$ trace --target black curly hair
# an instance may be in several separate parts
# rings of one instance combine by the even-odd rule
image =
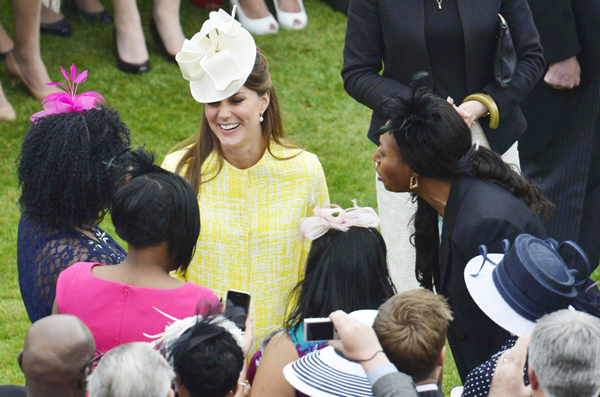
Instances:
[[[116,110],[103,107],[82,112],[72,112],[53,115],[38,119],[31,127],[24,138],[20,154],[17,159],[19,184],[21,191],[19,202],[21,210],[33,220],[47,227],[67,228],[101,222],[109,206],[126,168],[114,159],[127,150],[130,144],[130,131],[120,119],[120,114]]]
[[[237,382],[244,363],[244,358],[242,350],[238,345],[235,339],[225,328],[211,322],[214,317],[210,314],[188,329],[174,342],[167,357],[171,361],[180,381],[187,390],[191,397],[224,397],[231,391],[237,390]]]

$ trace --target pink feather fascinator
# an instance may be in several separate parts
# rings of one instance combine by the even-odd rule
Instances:
[[[70,70],[70,77],[61,65],[60,67],[61,71],[66,80],[65,83],[59,83],[51,82],[46,85],[62,87],[66,92],[48,94],[43,102],[44,110],[36,113],[30,117],[31,122],[36,122],[37,119],[51,115],[72,112],[82,112],[93,108],[97,108],[97,104],[104,103],[104,97],[98,93],[94,92],[87,92],[77,95],[76,93],[79,84],[84,82],[87,78],[88,70],[84,71],[78,75],[75,64],[72,64]]]
[[[339,231],[346,232],[352,227],[374,228],[378,227],[380,222],[378,214],[371,207],[359,207],[356,200],[353,200],[354,206],[344,210],[340,206],[333,204],[323,208],[315,208],[314,211],[315,216],[300,219],[299,224],[299,230],[302,236],[310,240],[314,240],[322,236],[330,230],[334,229]]]

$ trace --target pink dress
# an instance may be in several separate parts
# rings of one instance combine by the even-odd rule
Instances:
[[[220,300],[212,290],[190,282],[181,287],[168,290],[138,287],[101,279],[93,275],[91,269],[95,266],[104,266],[98,263],[78,262],[65,270],[59,275],[56,291],[56,303],[61,313],[74,315],[81,319],[90,329],[96,341],[96,349],[104,353],[121,344],[138,341],[150,342],[154,339],[145,337],[144,334],[155,335],[163,332],[171,320],[158,312],[155,308],[173,317],[180,319],[196,315],[199,301],[200,314],[204,315],[210,306],[214,308],[220,304]]]

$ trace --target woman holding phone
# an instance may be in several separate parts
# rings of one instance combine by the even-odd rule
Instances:
[[[386,249],[382,236],[376,229],[379,225],[379,217],[372,208],[355,206],[345,210],[335,206],[315,210],[315,216],[302,219],[299,227],[303,237],[313,242],[306,264],[305,279],[296,285],[289,296],[290,310],[283,325],[284,329],[263,344],[263,349],[255,354],[249,365],[248,378],[252,383],[251,396],[295,397],[301,395],[284,378],[283,369],[286,365],[311,352],[326,347],[323,342],[307,342],[303,326],[304,319],[319,317],[327,317],[332,311],[341,310],[348,312],[365,309],[376,309],[396,292],[388,271]]]
[[[317,157],[285,139],[277,96],[271,78],[266,57],[256,46],[251,35],[225,11],[212,12],[198,34],[185,43],[177,58],[183,77],[189,81],[193,98],[202,104],[200,133],[181,144],[164,159],[163,167],[182,175],[196,191],[202,222],[202,229],[197,244],[197,251],[188,269],[178,274],[181,278],[210,288],[222,297],[230,289],[250,292],[252,298],[249,314],[255,319],[257,346],[266,334],[279,326],[285,310],[284,297],[303,276],[303,269],[310,242],[299,238],[297,227],[299,219],[311,215],[314,208],[327,205],[329,201],[323,170]],[[207,52],[199,53],[197,48],[205,48]]]

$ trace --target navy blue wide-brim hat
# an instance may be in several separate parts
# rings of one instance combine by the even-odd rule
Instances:
[[[519,336],[532,331],[536,321],[543,316],[558,310],[568,308],[577,296],[574,277],[551,241],[545,241],[527,234],[517,236],[510,250],[506,244],[506,254],[488,254],[485,246],[480,247],[481,255],[470,260],[466,266],[464,274],[466,286],[473,299],[484,313],[497,324],[511,333]]]

